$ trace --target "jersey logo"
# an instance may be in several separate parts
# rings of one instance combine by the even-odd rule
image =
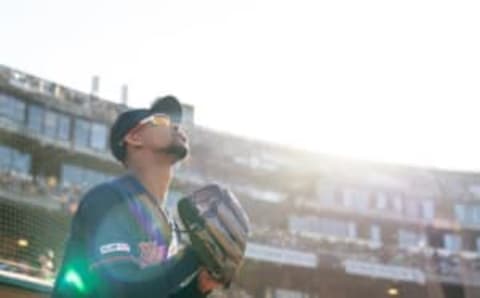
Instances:
[[[154,242],[140,242],[138,245],[140,255],[139,257],[141,266],[146,266],[162,262],[166,258],[167,254],[167,247],[162,245],[158,245]]]
[[[115,252],[130,252],[130,246],[126,243],[109,243],[111,244],[102,245],[100,248],[100,252],[102,255]]]

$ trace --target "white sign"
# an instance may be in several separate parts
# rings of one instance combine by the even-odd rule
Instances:
[[[370,276],[370,277],[387,279],[407,281],[423,284],[425,283],[425,275],[422,271],[418,269],[400,266],[386,265],[359,261],[347,260],[343,262],[344,264],[346,272],[350,274],[357,275]]]
[[[246,257],[248,258],[275,263],[282,264],[292,265],[301,267],[314,268],[317,266],[317,258],[315,254],[298,251],[289,249],[279,248],[274,247],[260,244],[252,243],[248,243],[246,250]]]

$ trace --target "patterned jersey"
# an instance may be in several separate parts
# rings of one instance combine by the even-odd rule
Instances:
[[[188,248],[180,249],[173,224],[165,212],[157,205],[155,199],[133,175],[126,175],[113,181],[101,184],[94,188],[85,195],[72,221],[70,234],[66,244],[64,259],[56,280],[52,297],[204,297],[197,289],[196,276],[199,265],[194,253]]]

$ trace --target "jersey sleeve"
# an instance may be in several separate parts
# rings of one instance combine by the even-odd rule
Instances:
[[[83,233],[87,262],[92,277],[97,281],[95,286],[101,296],[116,297],[166,297],[182,289],[181,284],[198,270],[199,265],[196,257],[192,250],[188,248],[182,250],[159,263],[145,266],[139,261],[139,241],[141,240],[136,223],[120,191],[112,187],[104,186],[93,190],[83,201],[79,211],[79,223],[84,226]]]

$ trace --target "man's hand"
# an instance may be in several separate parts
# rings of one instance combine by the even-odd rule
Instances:
[[[199,272],[197,280],[198,280],[198,287],[201,292],[206,295],[208,295],[211,291],[215,289],[223,286],[223,284],[215,280],[210,274],[207,269],[206,269],[202,267]]]

